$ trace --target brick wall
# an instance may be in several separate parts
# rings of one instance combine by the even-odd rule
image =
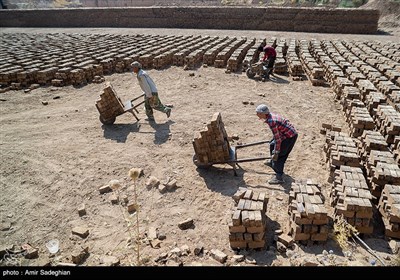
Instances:
[[[27,10],[0,10],[0,27],[113,27],[136,28],[179,28],[256,30],[279,31],[311,32],[326,33],[373,34],[377,32],[379,16],[379,10],[363,9],[336,9],[314,8],[264,8],[242,7],[153,7],[126,8],[86,8]]]

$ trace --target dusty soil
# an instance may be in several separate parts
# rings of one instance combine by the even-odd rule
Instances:
[[[125,206],[110,203],[110,195],[127,196],[131,203],[135,200],[134,191],[136,187],[139,209],[140,250],[140,264],[150,266],[163,265],[155,259],[187,244],[191,253],[177,257],[169,256],[166,265],[222,265],[210,256],[210,250],[219,249],[228,255],[243,254],[248,259],[238,265],[255,266],[272,266],[301,265],[309,261],[319,264],[348,266],[367,265],[376,258],[359,245],[353,247],[349,258],[332,238],[325,244],[297,245],[282,254],[276,251],[274,232],[277,228],[287,232],[288,214],[288,193],[292,182],[309,178],[320,185],[325,196],[328,197],[328,172],[323,160],[324,135],[320,134],[321,123],[331,123],[341,127],[346,131],[348,127],[339,105],[334,100],[333,90],[328,87],[312,87],[309,81],[294,81],[288,76],[278,76],[265,83],[248,79],[244,73],[226,74],[224,70],[211,67],[202,67],[189,71],[173,66],[163,70],[147,70],[158,85],[161,101],[174,106],[170,119],[160,112],[155,112],[156,124],[147,123],[143,107],[139,109],[139,123],[128,113],[118,116],[115,124],[111,126],[101,125],[95,103],[103,89],[104,84],[90,84],[81,88],[67,87],[60,88],[44,87],[25,93],[21,91],[9,91],[1,94],[0,132],[1,159],[0,167],[2,199],[0,203],[2,229],[0,233],[2,247],[28,243],[39,250],[39,257],[31,260],[22,257],[4,258],[1,265],[37,265],[71,263],[73,253],[88,246],[89,255],[80,265],[87,266],[110,265],[107,255],[116,257],[122,266],[137,265],[137,213],[129,214]],[[268,104],[272,110],[288,118],[299,130],[299,138],[286,166],[286,183],[281,186],[272,186],[267,183],[273,172],[259,161],[242,163],[236,178],[230,165],[217,165],[205,170],[197,169],[192,160],[194,152],[192,142],[194,135],[208,123],[214,113],[220,112],[228,135],[238,135],[240,139],[230,144],[246,143],[271,139],[271,131],[255,116],[255,107],[261,103]],[[264,250],[233,251],[229,246],[228,225],[234,205],[232,195],[241,187],[265,192],[269,195],[267,233],[268,243]],[[264,37],[302,38],[306,39],[336,36],[327,34],[221,31],[214,30],[60,29],[3,29],[2,32],[94,32],[160,34],[210,34]],[[141,92],[131,73],[105,75],[106,82],[111,82],[123,102],[137,95]],[[395,263],[397,257],[391,253],[378,222],[376,233],[363,239],[388,264]],[[145,183],[151,175],[163,182],[172,179],[177,179],[177,189],[162,194],[157,188],[146,189]],[[268,154],[268,146],[255,146],[239,152],[238,157],[263,156]],[[112,180],[118,180],[122,186],[117,192],[100,194],[98,189]],[[153,248],[147,235],[154,229],[166,237],[160,243],[160,248]],[[396,41],[399,37],[345,35],[343,39],[387,40]],[[55,238],[60,241],[60,249],[54,256],[48,252],[44,243]],[[144,173],[135,184],[128,176],[130,168],[142,168]],[[72,229],[77,226],[88,227],[89,235],[85,239],[72,234]],[[194,219],[194,227],[182,231],[177,224],[189,218]],[[80,218],[77,210],[82,203],[88,213]],[[204,246],[204,253],[196,257],[194,249]],[[322,254],[324,250],[333,252],[327,258]],[[229,257],[226,265],[236,265]]]
[[[23,91],[10,91],[0,94],[0,169],[1,187],[0,216],[1,220],[0,243],[2,252],[13,245],[15,250],[25,242],[38,249],[38,258],[26,259],[20,254],[6,254],[1,261],[0,266],[41,266],[72,262],[73,255],[87,247],[89,254],[80,266],[110,265],[118,259],[121,266],[137,266],[140,256],[140,265],[153,266],[198,265],[217,266],[221,264],[210,256],[210,250],[218,249],[230,256],[224,265],[259,266],[298,266],[310,263],[322,265],[361,266],[382,265],[357,242],[345,253],[331,237],[326,243],[305,246],[297,244],[283,253],[277,252],[273,234],[277,228],[287,232],[288,214],[288,195],[291,183],[299,180],[310,179],[319,184],[324,195],[328,197],[328,172],[323,159],[324,135],[320,134],[321,123],[332,123],[347,131],[348,127],[339,105],[334,100],[333,90],[328,87],[312,87],[309,81],[294,81],[288,76],[278,76],[265,83],[248,79],[244,73],[226,74],[224,70],[211,67],[201,67],[189,71],[173,66],[163,70],[147,70],[158,85],[161,101],[174,106],[170,119],[156,111],[154,124],[146,122],[143,107],[139,108],[139,123],[128,113],[118,116],[115,124],[111,126],[101,125],[95,103],[105,84],[90,84],[81,88],[67,87],[60,88],[42,87],[27,93]],[[269,104],[270,109],[288,118],[299,130],[299,138],[286,166],[285,185],[273,186],[266,183],[273,172],[259,161],[242,163],[236,178],[230,165],[215,165],[208,169],[197,169],[192,160],[194,152],[192,142],[194,135],[208,123],[214,113],[220,112],[228,135],[238,135],[239,139],[230,144],[248,143],[271,138],[271,131],[255,116],[255,107],[261,103]],[[266,192],[270,198],[267,211],[267,245],[265,249],[233,251],[229,246],[228,225],[234,205],[232,196],[240,187]],[[398,25],[390,24],[382,27],[380,35],[352,35],[220,30],[122,29],[78,29],[2,28],[0,32],[48,33],[53,32],[135,34],[189,34],[267,38],[326,39],[400,41]],[[374,234],[363,239],[387,265],[399,265],[398,256],[392,254],[383,233],[382,226],[378,219]],[[106,82],[111,82],[123,102],[137,95],[141,92],[131,73],[105,75]],[[156,188],[146,188],[145,183],[151,175],[164,182],[175,178],[178,188],[162,193]],[[112,204],[110,198],[115,193],[121,200],[125,194],[131,203],[135,201],[135,190],[140,211],[130,215],[123,203]],[[254,146],[240,152],[237,157],[264,156],[268,154],[268,146]],[[100,194],[99,188],[117,179],[122,187],[112,193]],[[55,254],[50,254],[45,245],[47,241],[57,238],[60,242],[60,250]],[[134,183],[127,174],[131,168],[141,168],[144,174]],[[76,226],[87,227],[89,234],[85,239],[71,233]],[[189,218],[193,219],[194,227],[182,231],[177,224]],[[156,228],[159,236],[159,248],[149,239]],[[245,255],[246,260],[236,264],[232,257],[235,253]],[[84,203],[87,214],[79,217],[78,208]],[[139,223],[139,255],[137,249],[137,216]],[[195,255],[194,250],[204,247],[203,254]],[[155,262],[168,253],[165,262]],[[184,254],[186,244],[191,252]],[[183,254],[177,257],[178,247]]]

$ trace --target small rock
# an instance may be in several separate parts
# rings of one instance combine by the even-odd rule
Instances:
[[[6,231],[10,230],[12,225],[11,224],[10,222],[4,222],[0,224],[0,230],[2,231]]]
[[[165,240],[166,239],[166,235],[164,234],[158,234],[158,239],[161,240]]]
[[[186,245],[184,245],[180,248],[182,252],[182,255],[186,256],[190,254],[190,250],[189,246],[185,244]]]
[[[154,240],[150,240],[150,244],[152,248],[156,248],[157,249],[161,247],[161,241],[157,239],[152,239]]]
[[[86,210],[85,205],[83,202],[78,208],[78,212],[79,216],[83,216],[86,215]]]
[[[179,223],[178,226],[181,230],[185,230],[191,228],[194,224],[194,223],[193,219],[189,218]]]
[[[72,234],[74,234],[80,236],[82,238],[86,238],[89,234],[89,229],[87,227],[79,226],[72,229]]]
[[[110,197],[110,200],[112,204],[117,204],[119,201],[118,196],[116,194],[112,194]]]
[[[118,266],[120,263],[120,261],[117,257],[113,256],[103,256],[102,261],[103,265],[106,266]]]
[[[72,262],[75,264],[79,264],[83,262],[85,260],[89,253],[88,252],[88,247],[83,248],[82,246],[81,248],[79,248],[75,249],[71,255]]]
[[[101,194],[105,194],[103,193],[111,192],[112,190],[110,186],[111,185],[105,185],[99,188],[100,195]]]
[[[146,182],[145,184],[147,189],[156,188],[157,188],[160,183],[159,179],[155,178],[157,177],[151,176],[150,177]]]
[[[24,244],[20,247],[25,250],[25,255],[23,256],[27,259],[31,259],[38,258],[38,250],[37,248],[33,248],[30,244]]]
[[[212,249],[211,251],[211,255],[213,258],[221,263],[225,263],[227,259],[228,256],[226,254],[221,251],[217,249]]]
[[[151,240],[159,238],[158,237],[157,228],[153,227],[149,227],[147,235],[147,238]]]
[[[121,196],[121,201],[123,205],[127,204],[129,201],[128,196],[124,194]]]
[[[159,192],[162,194],[166,192],[167,190],[167,186],[166,186],[162,184],[161,183],[158,187]]]
[[[174,179],[170,181],[166,184],[166,186],[168,190],[172,190],[176,188],[177,186],[177,181],[178,180]]]
[[[232,257],[232,261],[235,262],[243,262],[245,259],[244,255],[233,255]]]
[[[250,264],[255,264],[253,265],[257,264],[256,260],[253,258],[249,256],[248,255],[245,259],[245,263]]]
[[[134,203],[130,203],[127,207],[129,209],[127,209],[129,213],[133,213],[137,211],[138,206],[137,204],[133,202]]]
[[[198,256],[203,252],[203,246],[196,246],[194,249],[194,253],[197,257]]]
[[[42,101],[42,103],[41,101],[42,105],[48,105],[48,101]]]

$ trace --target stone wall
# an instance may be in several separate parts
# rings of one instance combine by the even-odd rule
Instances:
[[[28,10],[0,10],[0,27],[112,27],[135,28],[182,28],[205,29],[257,30],[276,31],[313,32],[324,33],[373,34],[378,30],[379,10],[363,9],[337,9],[315,8],[265,8],[243,7],[148,7],[132,8],[126,7],[124,8],[82,8],[60,9]]]

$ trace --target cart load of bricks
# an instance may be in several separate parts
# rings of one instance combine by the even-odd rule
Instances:
[[[335,216],[342,216],[348,223],[356,228],[360,233],[367,234],[372,234],[373,230],[373,209],[371,201],[372,197],[370,192],[362,170],[361,168],[342,165],[339,170],[335,171],[334,183],[330,192],[330,203],[334,208]]]
[[[96,101],[96,106],[102,118],[105,120],[111,119],[123,113],[124,113],[124,107],[120,99],[117,95],[110,82],[107,82],[104,88],[102,94],[101,92],[100,97],[101,98]]]
[[[311,180],[308,180],[304,183],[301,182],[292,184],[289,194],[289,207],[288,212],[290,217],[289,222],[289,235],[296,241],[305,241],[309,240],[314,241],[323,242],[327,241],[329,229],[328,222],[329,222],[328,213],[321,195],[320,187],[312,182]]]
[[[400,239],[400,185],[391,185],[387,184],[384,188],[381,195],[378,206],[379,212],[381,213],[385,228],[385,235],[389,237]]]
[[[267,219],[266,215],[268,200],[265,192],[257,192],[252,190],[240,189],[233,196],[236,206],[232,214],[232,220],[228,222],[229,230],[229,236],[230,246],[233,248],[249,249],[264,248],[266,243],[266,223]]]
[[[199,132],[197,136],[193,139],[192,143],[195,151],[195,154],[199,163],[204,164],[220,162],[227,162],[230,158],[230,146],[228,140],[228,138],[222,118],[221,113],[218,112],[213,115],[210,123],[206,125],[205,129]]]

